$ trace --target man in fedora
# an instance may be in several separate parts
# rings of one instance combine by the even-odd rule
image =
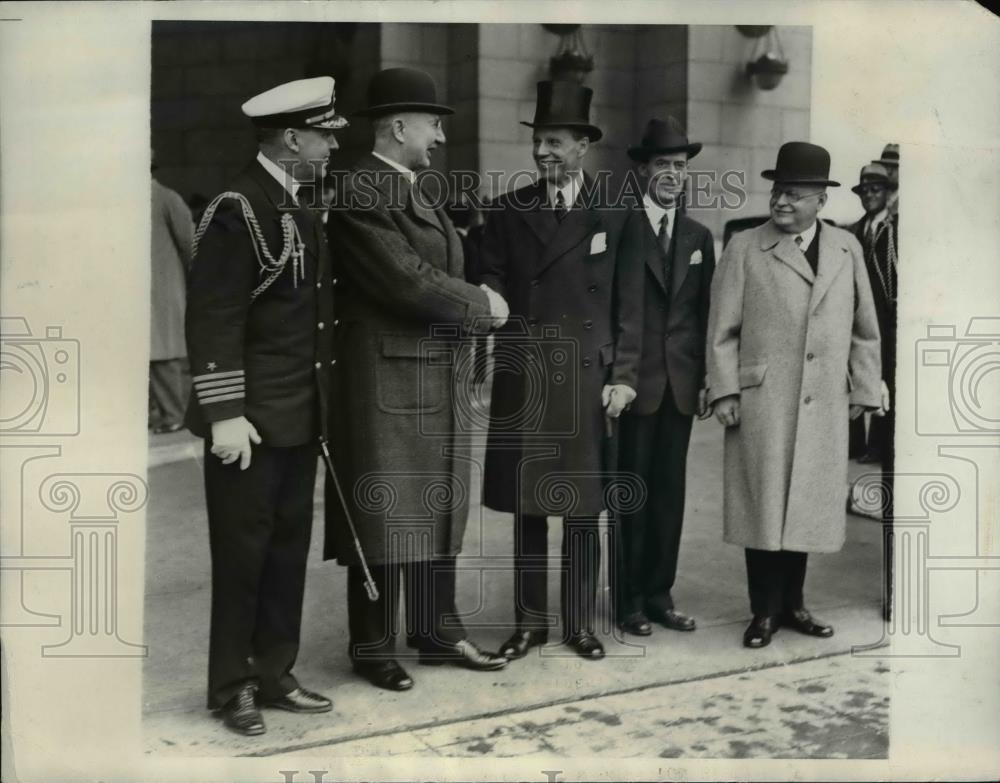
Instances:
[[[735,235],[724,252],[713,280],[707,352],[708,399],[718,420],[725,426],[724,487],[724,539],[745,548],[752,620],[743,637],[745,647],[765,647],[779,626],[817,637],[831,637],[834,628],[813,618],[804,603],[803,592],[808,552],[838,552],[845,536],[844,488],[847,481],[848,433],[843,421],[880,408],[881,371],[878,325],[861,247],[851,233],[820,222],[816,217],[827,201],[826,188],[839,185],[829,178],[830,156],[824,148],[805,142],[788,142],[779,149],[776,167],[761,174],[773,183],[768,223]]]
[[[701,149],[701,143],[691,143],[676,118],[651,119],[639,145],[628,148],[644,189],[642,216],[644,247],[644,326],[636,400],[620,420],[619,469],[640,475],[647,489],[645,504],[619,516],[617,526],[619,555],[615,589],[618,624],[627,633],[644,636],[651,633],[650,619],[678,632],[695,630],[695,619],[675,609],[671,591],[676,575],[684,509],[686,461],[694,414],[705,415],[705,346],[711,283],[715,265],[714,246],[710,230],[684,213],[683,200],[689,162]]]
[[[514,513],[515,631],[500,651],[513,660],[548,640],[550,618],[547,608],[547,516],[563,517],[561,598],[564,639],[576,653],[590,660],[604,657],[604,648],[595,635],[595,606],[600,557],[598,518],[605,504],[603,451],[606,429],[635,397],[642,324],[641,216],[625,209],[611,209],[598,197],[591,204],[584,191],[593,195],[593,180],[583,174],[582,165],[591,143],[601,139],[601,131],[588,120],[592,90],[572,82],[538,82],[535,118],[523,124],[533,128],[533,156],[539,173],[538,182],[502,195],[489,213],[481,251],[481,280],[510,301],[512,320],[497,334],[494,350],[495,369],[484,483],[484,503],[493,510]]]
[[[327,293],[331,276],[329,251],[318,218],[301,203],[299,189],[320,179],[330,154],[338,146],[334,133],[348,124],[334,109],[334,78],[321,77],[282,84],[248,100],[241,108],[254,124],[259,148],[256,158],[206,209],[196,235],[186,314],[186,337],[194,384],[185,422],[194,434],[205,439],[204,471],[212,570],[212,599],[208,678],[208,707],[220,710],[228,728],[254,736],[266,730],[257,706],[264,705],[301,713],[328,712],[332,701],[300,686],[291,671],[298,653],[305,574],[312,526],[313,496],[319,447],[327,428],[327,372],[332,358],[329,326],[333,323],[333,300]]]
[[[891,465],[893,410],[892,402],[894,385],[895,357],[895,308],[897,284],[897,268],[898,219],[896,213],[889,213],[888,198],[891,186],[888,169],[880,163],[871,163],[861,169],[859,183],[851,189],[859,198],[865,211],[865,216],[854,225],[853,231],[862,247],[880,329],[882,357],[883,389],[883,407],[886,411],[886,417],[872,417],[867,440],[867,452],[858,460],[862,462],[883,462],[887,457]],[[863,420],[860,416],[852,424],[852,432],[859,423],[863,434]]]
[[[887,143],[883,149],[880,159],[871,161],[885,167],[889,180],[889,190],[887,202],[887,207],[890,213],[894,215],[898,213],[899,167],[900,152],[898,143]]]
[[[335,466],[347,504],[345,509],[331,480],[327,482],[325,556],[348,566],[349,653],[355,670],[377,687],[404,691],[414,682],[398,662],[394,634],[398,619],[400,585],[405,583],[408,638],[423,665],[451,663],[475,670],[494,670],[507,665],[503,657],[483,652],[467,638],[455,606],[455,556],[460,552],[467,518],[470,480],[468,430],[457,420],[455,402],[466,380],[455,373],[469,347],[463,335],[501,325],[508,315],[505,301],[494,292],[465,282],[461,241],[446,214],[422,191],[417,172],[428,168],[435,150],[446,141],[440,118],[454,112],[437,101],[435,84],[427,73],[409,68],[391,68],[375,74],[368,87],[368,107],[357,113],[372,120],[374,147],[349,173],[326,228],[337,247],[334,282],[341,307],[334,340],[342,360],[333,370],[332,422]],[[353,521],[377,596],[353,541],[348,517]]]

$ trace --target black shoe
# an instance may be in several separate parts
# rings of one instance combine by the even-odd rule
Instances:
[[[745,632],[743,638],[743,646],[755,649],[765,647],[770,643],[772,636],[778,629],[778,624],[776,618],[769,616],[763,616],[755,615]]]
[[[785,613],[781,619],[781,624],[806,635],[827,638],[832,636],[834,632],[833,626],[821,623],[815,620],[807,609],[802,608]]]
[[[267,731],[255,702],[255,685],[247,684],[228,702],[221,709],[223,719],[226,726],[238,733],[249,736],[261,735]]]
[[[451,648],[443,648],[439,651],[420,651],[419,664],[436,666],[449,663],[477,671],[492,671],[504,668],[509,661],[505,656],[483,651],[472,642],[466,639],[458,642]]]
[[[261,701],[262,706],[276,708],[298,713],[322,713],[331,711],[333,705],[331,700],[321,695],[303,688],[299,687],[275,699]]]
[[[545,645],[548,640],[548,632],[544,630],[518,630],[500,647],[500,654],[509,660],[524,658],[531,647]]]
[[[619,624],[619,628],[625,633],[638,636],[650,636],[652,633],[652,628],[649,619],[641,612],[634,612],[626,616]]]
[[[578,655],[589,660],[598,660],[605,657],[605,651],[600,641],[592,634],[585,631],[574,633],[567,641],[567,645],[571,647]]]
[[[683,631],[692,631],[696,629],[696,623],[694,618],[673,609],[656,609],[654,610],[647,610],[647,616],[651,620],[661,624],[667,628],[672,630]]]
[[[354,671],[377,687],[393,691],[405,691],[413,687],[413,681],[407,673],[395,659],[387,660],[363,661],[355,661],[353,665]]]

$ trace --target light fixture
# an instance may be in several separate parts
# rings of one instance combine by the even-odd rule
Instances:
[[[736,27],[743,36],[755,39],[754,47],[745,71],[761,90],[771,90],[777,87],[789,70],[789,64],[782,48],[776,26],[754,25],[744,25]]]
[[[544,24],[543,27],[548,31],[561,37],[556,55],[550,58],[549,67],[550,77],[554,80],[572,81],[582,84],[588,73],[594,69],[594,58],[587,50],[582,37],[579,24]]]

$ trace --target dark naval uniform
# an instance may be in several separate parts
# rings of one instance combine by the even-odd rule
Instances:
[[[259,256],[240,200],[223,198],[201,237],[190,278],[186,330],[194,386],[186,424],[193,433],[206,439],[204,465],[213,574],[208,706],[222,707],[248,682],[257,682],[261,699],[276,699],[298,687],[291,671],[298,651],[306,559],[309,547],[319,442],[326,432],[328,375],[333,362],[331,338],[333,321],[329,252],[319,219],[296,205],[281,183],[258,162],[252,163],[227,189],[244,196],[272,259],[278,262],[287,242],[303,247],[281,266]],[[244,415],[259,433],[263,443],[253,445],[250,468],[241,471],[238,462],[226,465],[211,453],[211,423]]]

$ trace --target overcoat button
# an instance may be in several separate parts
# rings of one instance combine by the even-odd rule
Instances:
[[[804,403],[807,404],[807,405],[811,403],[812,399],[810,396],[807,396],[806,398],[805,396]]]
[[[584,358],[582,362],[583,367],[587,367],[591,366],[591,359],[587,358]]]
[[[584,329],[591,329],[593,325],[592,321],[588,319],[583,322],[583,325]]]
[[[810,352],[811,353],[808,353],[806,358],[807,358],[808,361],[812,361],[814,358],[814,354]]]

